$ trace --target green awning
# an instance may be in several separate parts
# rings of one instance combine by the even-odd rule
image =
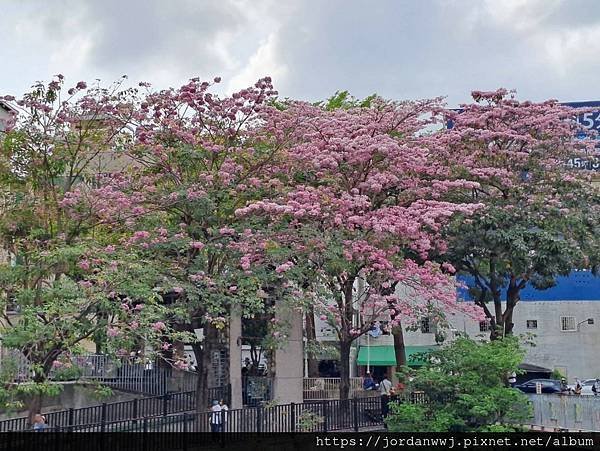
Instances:
[[[422,366],[426,363],[423,355],[419,356],[417,354],[426,354],[439,349],[439,347],[433,346],[405,346],[405,352],[407,365],[410,367],[417,367]]]
[[[357,364],[363,366],[369,365],[372,366],[395,366],[396,364],[395,350],[393,345],[386,346],[360,346],[357,359]]]

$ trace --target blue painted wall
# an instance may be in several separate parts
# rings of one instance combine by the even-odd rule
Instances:
[[[554,287],[543,290],[537,290],[529,285],[521,291],[521,301],[600,301],[600,276],[595,276],[589,271],[574,271],[568,276],[561,276],[557,278],[557,283]],[[458,280],[468,286],[474,286],[474,278],[465,276],[458,276]],[[459,289],[458,292],[460,298],[464,299],[471,300],[466,289]],[[505,300],[506,290],[503,290],[501,299]]]

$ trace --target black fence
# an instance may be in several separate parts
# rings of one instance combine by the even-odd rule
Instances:
[[[83,425],[108,423],[129,420],[136,420],[144,417],[165,416],[171,414],[196,410],[196,391],[189,391],[146,398],[137,398],[130,401],[111,403],[105,403],[95,406],[44,413],[47,425],[51,428],[62,428]],[[22,417],[0,421],[0,432],[15,431],[21,431],[31,429],[28,417]],[[209,388],[209,400],[225,400],[226,403],[230,403],[230,386]]]
[[[162,429],[163,425],[179,424],[184,412],[187,423],[191,421],[206,426],[215,415],[223,415],[222,429],[234,432],[317,432],[327,430],[352,429],[357,425],[361,427],[382,423],[383,400],[379,397],[355,398],[348,400],[307,401],[303,403],[268,406],[262,403],[243,409],[231,410],[217,414],[212,412],[189,414],[196,409],[196,391],[189,391],[114,403],[105,403],[95,406],[44,413],[48,430],[91,431],[126,430],[143,430],[144,420],[149,428],[144,430],[163,430],[154,428],[160,424]],[[31,426],[27,417],[22,417],[0,421],[0,432],[23,431],[30,430]],[[209,388],[209,400],[223,400],[230,406],[231,400],[231,386]],[[418,392],[393,397],[389,400],[416,404],[427,403],[428,399],[425,393]],[[192,431],[202,432],[205,430],[196,426]],[[170,426],[163,431],[171,432]]]
[[[362,428],[383,427],[383,412],[387,410],[386,401],[379,397],[367,397],[344,400],[327,400],[254,407],[216,412],[192,412],[195,408],[193,393],[180,393],[169,397],[151,398],[134,400],[134,406],[125,406],[126,403],[103,404],[100,408],[72,409],[68,411],[47,415],[47,431],[54,432],[217,432],[256,433],[299,432],[356,431]],[[413,403],[428,403],[426,395],[418,392],[401,396],[393,396],[390,401]],[[30,430],[26,419],[19,419],[21,423],[1,429],[2,433],[8,431]]]
[[[164,415],[148,416],[138,419],[118,420],[61,427],[47,428],[48,432],[168,432],[183,433],[192,432],[259,433],[304,432],[357,431],[363,428],[377,428],[383,426],[381,398],[355,398],[347,400],[330,400],[239,409],[217,412],[168,414]]]

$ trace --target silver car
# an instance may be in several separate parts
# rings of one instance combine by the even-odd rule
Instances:
[[[581,381],[582,386],[581,395],[593,395],[592,387],[596,381],[595,377],[594,379],[587,379],[583,381]],[[570,384],[572,385],[568,385],[569,390],[573,392],[575,391],[575,384]]]

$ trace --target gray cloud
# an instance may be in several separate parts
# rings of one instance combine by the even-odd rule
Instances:
[[[600,2],[593,0],[380,0],[376,2],[332,0],[297,0],[282,2],[273,0],[173,1],[147,0],[124,1],[62,0],[49,4],[41,1],[13,2],[0,0],[4,13],[0,19],[0,39],[12,45],[2,47],[1,60],[10,62],[0,74],[0,91],[20,93],[33,81],[62,71],[72,80],[101,77],[110,81],[127,72],[133,80],[147,80],[160,87],[180,84],[193,75],[208,78],[221,74],[225,82],[223,90],[240,88],[265,75],[272,75],[282,95],[313,100],[325,97],[339,89],[347,89],[359,97],[376,92],[390,98],[419,98],[446,95],[452,105],[467,100],[472,89],[516,88],[521,96],[538,100],[551,97],[563,100],[600,99],[597,84],[600,62],[595,56],[600,53]]]

